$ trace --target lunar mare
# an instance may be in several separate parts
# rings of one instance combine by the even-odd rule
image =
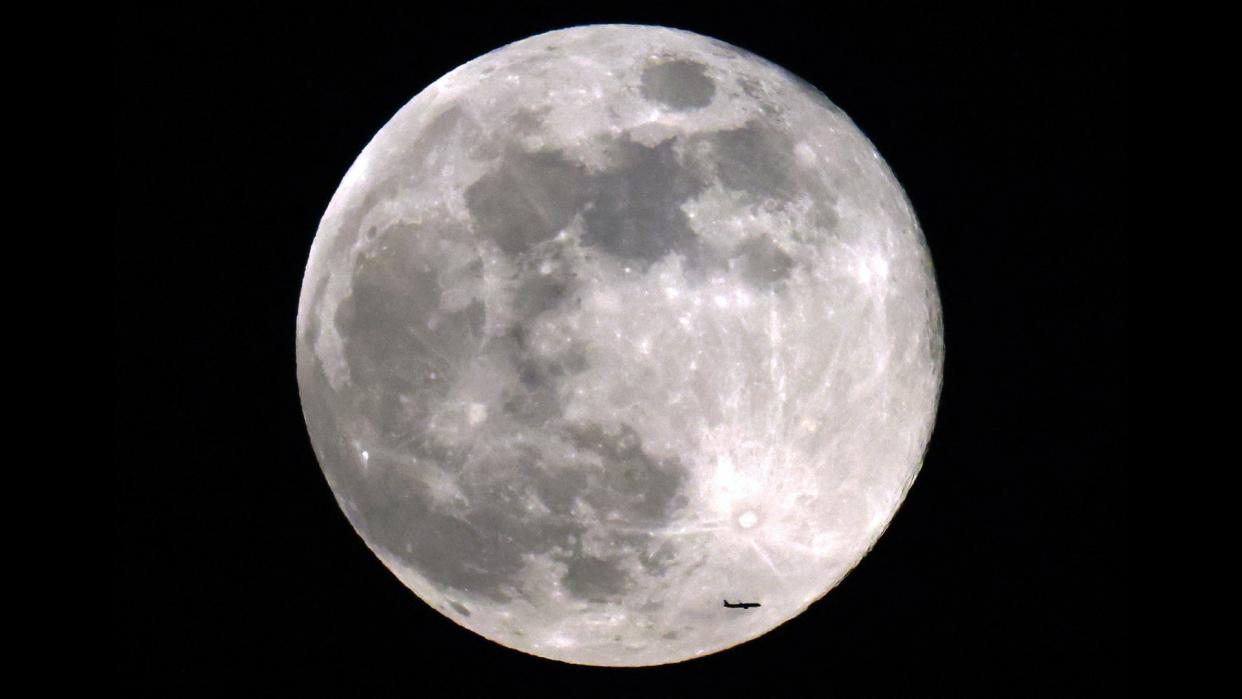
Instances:
[[[667,28],[613,25],[560,30],[516,42],[463,65],[420,92],[381,129],[348,171],[322,218],[306,268],[297,321],[298,378],[305,417],[319,463],[346,516],[370,548],[416,595],[465,628],[513,649],[572,663],[617,666],[662,664],[709,654],[758,636],[796,615],[832,588],[873,546],[910,488],[930,435],[941,381],[942,339],[939,302],[928,251],[914,214],[893,174],[857,127],[819,92],[765,60],[713,39]],[[758,609],[723,609],[722,599],[760,602]]]

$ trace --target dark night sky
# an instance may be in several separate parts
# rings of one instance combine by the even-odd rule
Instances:
[[[458,697],[522,687],[550,695],[691,694],[715,688],[757,696],[833,694],[1096,694],[1126,686],[1128,647],[1128,131],[1127,22],[1124,11],[1033,4],[984,12],[872,2],[816,13],[790,3],[766,2],[760,10],[591,10],[538,3],[520,12],[460,2],[428,14],[411,9],[395,15],[329,11],[118,10],[114,22],[114,546],[113,591],[115,683],[156,693],[199,687],[437,695],[434,686],[453,686]],[[891,165],[914,205],[934,257],[946,320],[946,371],[939,417],[923,471],[886,535],[844,583],[805,613],[754,642],[688,664],[620,671],[562,665],[509,651],[467,632],[418,601],[372,556],[341,515],[314,459],[300,412],[294,368],[294,322],[301,276],[319,217],[349,164],[378,128],[417,91],[459,64],[509,42],[550,29],[600,21],[663,24],[714,36],[774,61],[820,88],[858,123]]]

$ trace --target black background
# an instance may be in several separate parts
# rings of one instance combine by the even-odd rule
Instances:
[[[796,5],[767,2],[756,8],[590,10],[538,4],[510,10],[454,2],[449,9],[365,12],[347,6],[263,11],[117,9],[114,27],[114,541],[114,650],[117,683],[161,693],[192,688],[473,696],[507,693],[673,695],[724,689],[753,696],[801,695],[1097,693],[1125,685],[1127,649],[1127,205],[1126,22],[1123,11],[1013,6],[950,10],[877,3],[813,12]],[[933,253],[944,307],[947,359],[940,414],[923,471],[881,543],[841,585],[804,614],[744,646],[681,665],[620,671],[565,665],[506,650],[460,628],[416,599],[372,556],[340,513],[315,461],[300,413],[292,343],[299,285],[317,222],[347,167],[378,128],[416,92],[457,65],[507,43],[542,31],[595,21],[665,24],[721,38],[780,64],[820,88],[856,121],[886,158],[913,201]]]

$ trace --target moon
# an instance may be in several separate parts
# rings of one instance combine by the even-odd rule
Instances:
[[[912,208],[890,169],[851,120],[818,91],[777,66],[726,43],[688,32],[653,26],[601,25],[553,31],[511,44],[460,66],[423,90],[384,125],[350,167],[322,217],[306,267],[297,317],[297,371],[303,411],[318,461],[346,517],[373,552],[418,597],[461,626],[511,649],[570,663],[607,666],[657,666],[710,654],[760,636],[803,611],[839,583],[877,541],[913,483],[932,430],[944,364],[941,313],[930,255]]]

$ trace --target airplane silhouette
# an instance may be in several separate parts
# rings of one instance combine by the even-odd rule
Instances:
[[[736,603],[730,603],[726,600],[723,600],[723,604],[725,608],[740,609],[746,609],[760,607],[761,603],[750,603],[746,602]]]

